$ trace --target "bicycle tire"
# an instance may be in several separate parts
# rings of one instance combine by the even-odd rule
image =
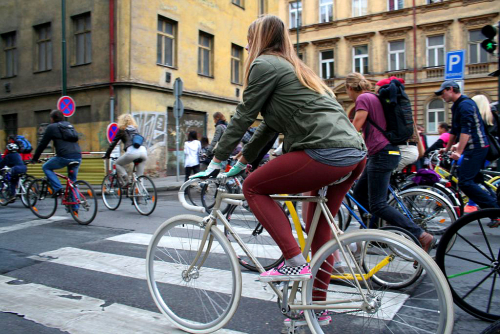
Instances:
[[[82,225],[87,225],[91,223],[95,218],[98,210],[98,203],[97,198],[93,189],[91,185],[87,182],[83,180],[78,180],[73,183],[78,197],[78,210],[76,211],[72,208],[68,208],[71,215],[75,221]]]
[[[489,326],[480,333],[481,334],[500,334],[500,320],[498,320],[493,323],[493,324]]]
[[[122,200],[123,193],[122,192],[122,185],[117,174],[111,173],[104,177],[103,181],[101,185],[101,192],[104,205],[110,210],[116,210],[119,206]]]
[[[457,220],[446,232],[441,238],[436,253],[436,262],[446,276],[451,289],[455,304],[468,313],[480,319],[494,321],[500,319],[500,297],[492,298],[496,287],[500,286],[500,256],[499,252],[500,242],[500,228],[490,228],[485,225],[492,219],[500,218],[500,209],[484,209],[466,215]],[[489,299],[487,293],[483,293],[489,289]]]
[[[451,204],[442,196],[429,190],[423,189],[413,189],[403,191],[398,194],[400,197],[402,202],[412,215],[413,217],[413,221],[425,231],[435,235],[442,235],[448,227],[452,225],[458,218],[455,210]],[[397,198],[392,198],[388,204],[392,206],[402,213],[406,215],[396,199]],[[386,221],[381,218],[380,217],[379,222],[380,227],[388,225]]]
[[[148,216],[153,213],[156,207],[157,203],[157,193],[155,185],[151,178],[145,175],[143,175],[138,177],[136,182],[133,183],[132,188],[132,199],[135,207],[138,212],[142,215]]]
[[[461,201],[459,196],[450,188],[448,188],[444,185],[440,183],[437,183],[431,186],[429,185],[420,185],[413,183],[402,188],[401,190],[416,189],[425,189],[433,191],[446,198],[453,207],[456,208],[455,211],[457,213],[458,217],[462,216],[464,212],[464,208],[465,204]]]
[[[2,180],[0,184],[0,205],[3,206],[7,206],[8,204],[9,196],[9,184],[3,180]]]
[[[36,178],[30,175],[25,175],[27,176],[24,176],[21,182],[21,183],[23,190],[23,191],[19,196],[21,199],[22,204],[27,208],[29,208],[29,205],[27,196],[27,192],[29,184]]]
[[[189,184],[186,188],[184,194],[192,205],[198,206],[202,206],[201,197],[201,190],[203,186],[205,181],[195,178],[185,181],[189,183]]]
[[[346,279],[342,281],[342,285],[332,284],[318,276],[318,271],[323,275],[329,275],[329,271],[320,271],[320,267],[333,268],[325,260],[340,249],[336,239],[331,240],[320,248],[313,258],[311,265],[312,279],[303,284],[302,295],[302,305],[314,305],[313,298],[313,293],[327,292],[333,307],[329,313],[334,318],[331,324],[326,327],[320,326],[312,310],[305,310],[304,313],[311,332],[321,334],[327,332],[352,332],[354,327],[358,333],[403,333],[412,332],[421,333],[416,329],[421,328],[421,332],[447,334],[453,333],[454,315],[452,295],[443,274],[432,258],[417,245],[400,236],[380,230],[359,230],[354,232],[346,233],[338,237],[339,241],[349,258],[348,262],[354,264],[355,258],[348,252],[349,246],[354,243],[371,243],[375,245],[386,244],[388,249],[401,248],[405,253],[410,254],[423,268],[426,274],[420,283],[407,288],[402,295],[393,294],[387,287],[376,287],[371,280],[359,281],[362,289],[365,293],[368,303],[363,302],[363,296],[353,280]],[[328,310],[328,304],[320,303],[316,307]],[[418,308],[419,316],[415,317],[415,307]],[[357,274],[364,274],[364,272],[355,269]],[[326,288],[318,290],[314,285]],[[339,296],[343,297],[342,302],[338,301]],[[339,308],[345,304],[345,309]]]
[[[381,274],[376,273],[370,278],[380,286],[392,289],[401,289],[409,286],[417,281],[421,275],[423,270],[421,266],[414,266],[414,261],[410,255],[398,252],[398,248],[391,251],[395,258],[391,261],[390,268],[384,267],[385,270],[380,270]],[[394,226],[386,226],[379,229],[380,230],[392,232],[409,240],[420,246],[420,243],[414,235],[402,228]],[[364,262],[362,262],[365,272],[369,272],[371,266]],[[368,245],[365,245],[365,253],[370,254],[370,249],[368,249]]]
[[[29,183],[27,196],[30,210],[39,218],[46,219],[50,218],[55,212],[57,208],[57,198],[52,198],[53,191],[48,181],[44,178],[43,178],[33,180],[30,184]]]
[[[219,183],[214,179],[207,179],[206,182],[201,191],[201,198],[202,206],[206,209],[207,213],[211,213],[211,211],[215,204],[215,199],[217,195],[218,191]],[[225,215],[229,210],[231,205],[227,203],[222,203],[220,207],[220,211]],[[226,183],[225,186],[227,193],[232,193],[237,190],[231,187]],[[238,191],[233,193],[239,193]]]
[[[171,218],[164,222],[155,232],[148,247],[146,260],[148,288],[158,308],[176,327],[191,333],[209,333],[221,328],[232,318],[238,306],[242,291],[242,280],[241,271],[234,251],[223,233],[215,225],[210,228],[209,235],[213,241],[209,252],[202,255],[198,261],[202,261],[203,266],[198,265],[191,273],[186,273],[197,252],[205,229],[202,217],[191,215],[181,215]],[[224,275],[225,279],[229,277],[226,284],[214,284],[217,275]],[[181,286],[182,299],[174,292],[170,285]],[[213,311],[215,303],[218,307],[217,312]]]
[[[246,245],[250,250],[252,254],[258,258],[261,265],[267,270],[277,267],[284,259],[283,254],[273,239],[260,223],[250,210],[249,206],[236,206],[232,205],[226,215],[226,219],[230,222],[232,227],[237,230],[238,235],[242,238]],[[238,260],[241,266],[251,271],[258,272],[258,268],[244,252],[239,246],[226,228],[224,228],[224,233],[233,246],[237,255]]]

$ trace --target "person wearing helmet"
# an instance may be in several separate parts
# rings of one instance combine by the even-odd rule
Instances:
[[[6,148],[8,152],[0,163],[0,169],[6,166],[11,168],[11,175],[9,191],[10,198],[8,200],[9,203],[14,202],[16,193],[16,186],[18,182],[20,175],[26,173],[27,169],[26,165],[23,162],[21,156],[18,152],[19,148],[16,143],[9,143]]]

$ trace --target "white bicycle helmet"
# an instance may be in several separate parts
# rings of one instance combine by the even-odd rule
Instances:
[[[7,146],[7,150],[9,150],[11,152],[17,152],[19,149],[18,145],[15,143],[9,143]]]

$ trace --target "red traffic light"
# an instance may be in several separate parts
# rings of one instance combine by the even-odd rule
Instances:
[[[493,39],[496,35],[497,34],[497,30],[494,26],[490,25],[486,25],[481,29],[481,33],[487,38],[489,39]]]

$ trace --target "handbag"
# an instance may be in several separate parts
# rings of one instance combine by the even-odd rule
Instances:
[[[500,144],[496,138],[496,137],[491,134],[487,131],[487,135],[489,143],[489,149],[486,158],[488,161],[492,162],[500,158]]]

